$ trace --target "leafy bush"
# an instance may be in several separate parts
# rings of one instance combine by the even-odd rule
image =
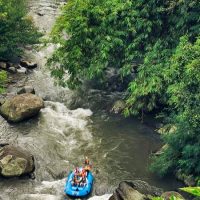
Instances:
[[[184,188],[180,188],[180,190],[184,191],[198,197],[200,197],[200,187],[186,187]]]
[[[25,0],[0,0],[0,54],[0,59],[8,59],[11,57],[18,55],[22,53],[22,49],[25,45],[29,44],[33,44],[37,42],[40,35],[34,26],[30,17],[27,17],[26,2]]]

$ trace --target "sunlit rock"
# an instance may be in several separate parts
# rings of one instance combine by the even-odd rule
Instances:
[[[23,94],[17,95],[10,99],[7,99],[0,109],[0,112],[3,117],[9,121],[14,122],[19,122],[23,120],[28,119],[38,114],[40,110],[40,109],[44,107],[44,103],[42,99],[41,98],[37,96],[32,94],[26,93],[27,94]]]

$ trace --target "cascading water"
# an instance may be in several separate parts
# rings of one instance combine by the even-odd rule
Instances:
[[[63,88],[54,85],[54,82],[45,68],[46,59],[52,52],[55,47],[51,43],[47,46],[38,51],[34,50],[27,51],[27,55],[37,62],[39,66],[28,78],[27,83],[32,84],[35,89],[37,94],[45,99],[45,106],[38,117],[18,124],[10,124],[0,117],[0,139],[19,146],[26,149],[34,155],[36,164],[35,181],[27,178],[13,179],[1,179],[0,184],[0,199],[23,200],[59,200],[64,198],[63,191],[65,180],[69,171],[82,164],[84,156],[88,155],[93,164],[93,172],[95,176],[95,182],[91,200],[107,200],[114,189],[120,181],[127,179],[142,179],[156,186],[166,189],[171,189],[177,186],[176,180],[170,178],[163,181],[147,171],[148,162],[148,158],[151,152],[159,147],[160,143],[159,139],[152,130],[135,119],[126,119],[108,114],[105,104],[106,105],[122,93],[109,93],[99,90],[85,88],[82,94],[73,92],[67,88]],[[30,14],[39,28],[48,34],[59,12],[59,6],[65,2],[61,0],[30,0],[29,4],[30,10]],[[74,109],[68,109],[73,104]]]

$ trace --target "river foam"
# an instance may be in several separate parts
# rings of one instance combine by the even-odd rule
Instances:
[[[81,139],[89,140],[92,136],[87,126],[88,124],[89,118],[92,114],[92,110],[88,109],[79,108],[75,110],[71,110],[66,107],[63,103],[47,101],[45,103],[45,108],[41,111],[43,120],[44,120],[45,124],[48,124],[48,127],[63,135],[67,135],[67,131],[69,134],[69,130],[83,131],[83,135],[82,133],[83,138]]]
[[[63,180],[53,181],[43,181],[40,185],[36,187],[34,193],[30,194],[23,194],[19,196],[19,199],[22,200],[57,200],[70,199],[70,197],[66,197],[63,192],[64,190],[64,186],[66,179],[61,179]],[[87,199],[92,200],[107,200],[110,198],[111,194],[104,194],[106,195],[98,196],[96,195],[89,198]]]

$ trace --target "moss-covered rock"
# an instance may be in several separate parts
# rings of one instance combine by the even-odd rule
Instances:
[[[117,100],[114,104],[111,110],[112,113],[118,114],[122,113],[123,109],[124,111],[125,105],[125,101],[121,100]]]
[[[5,177],[12,177],[19,176],[33,172],[35,167],[34,165],[34,161],[33,156],[29,153],[25,151],[18,147],[10,146],[12,145],[8,145],[0,149],[0,175],[4,176]]]

